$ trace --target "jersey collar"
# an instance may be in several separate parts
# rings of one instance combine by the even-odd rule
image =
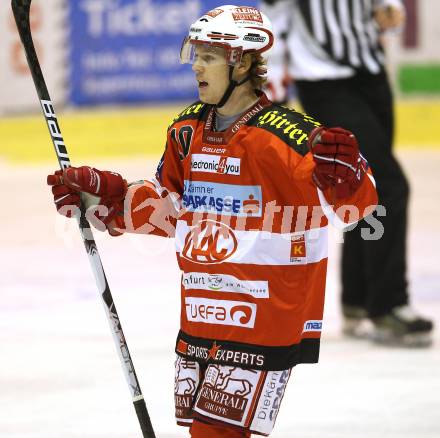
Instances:
[[[272,103],[262,91],[258,101],[250,108],[243,113],[233,122],[229,128],[221,132],[216,132],[214,129],[215,106],[211,106],[208,113],[204,128],[203,137],[203,143],[214,145],[227,144],[230,140],[240,129],[245,124],[256,115]]]

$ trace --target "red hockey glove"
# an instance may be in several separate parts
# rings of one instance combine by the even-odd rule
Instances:
[[[313,174],[313,180],[317,187],[324,191],[330,187],[334,187],[334,192],[337,199],[343,199],[352,196],[360,186],[365,175],[366,169],[366,162],[359,152],[359,147],[355,136],[349,131],[339,127],[333,128],[318,127],[313,130],[309,137],[309,146],[315,162],[315,168]]]
[[[105,224],[110,223],[122,208],[121,203],[125,196],[127,189],[127,182],[117,173],[106,171],[102,171],[86,166],[82,166],[77,168],[73,167],[62,170],[58,170],[54,174],[48,175],[47,180],[48,185],[52,186],[52,192],[54,196],[54,202],[59,213],[68,217],[72,217],[73,207],[80,207],[80,193],[83,192],[99,197],[95,205],[106,207],[108,211],[104,215],[98,208],[94,215]]]

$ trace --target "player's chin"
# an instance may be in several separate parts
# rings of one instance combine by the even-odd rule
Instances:
[[[214,105],[218,103],[218,99],[215,98],[205,93],[199,91],[199,98],[201,102],[206,104],[213,105]]]

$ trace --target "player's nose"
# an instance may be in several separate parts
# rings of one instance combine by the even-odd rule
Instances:
[[[203,70],[203,68],[198,62],[194,62],[192,65],[192,70],[196,73],[201,73]]]

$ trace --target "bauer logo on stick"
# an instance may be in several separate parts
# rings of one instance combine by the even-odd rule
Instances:
[[[42,109],[47,122],[48,126],[56,151],[60,164],[63,169],[70,167],[70,162],[61,132],[54,109],[52,102],[49,100],[41,100]]]

